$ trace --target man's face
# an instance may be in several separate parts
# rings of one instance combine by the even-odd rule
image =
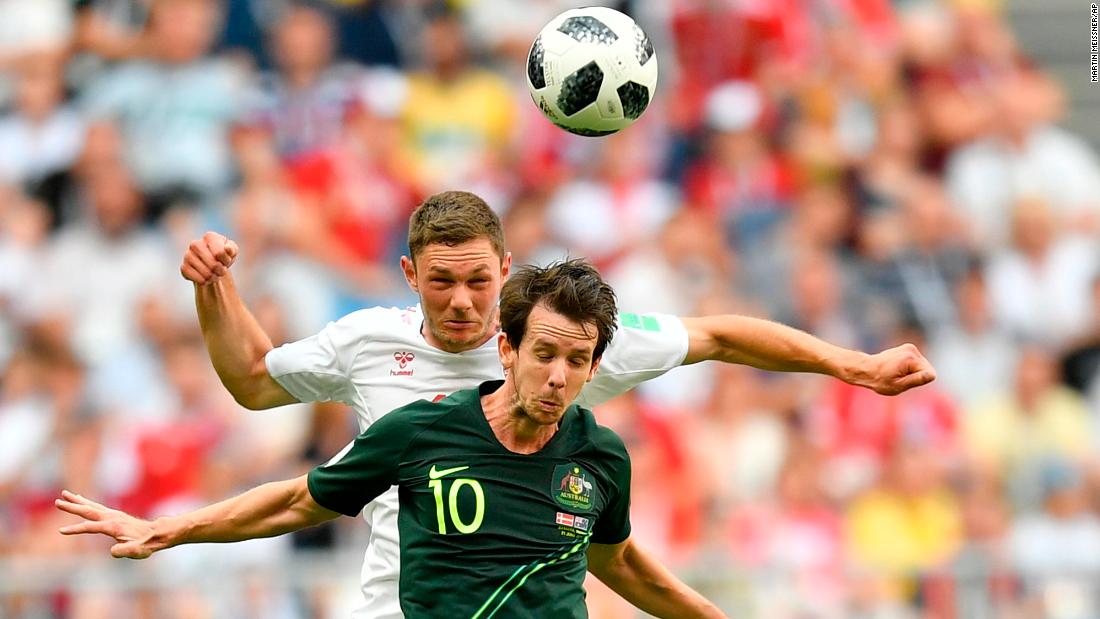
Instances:
[[[453,246],[438,244],[429,245],[416,257],[415,264],[409,257],[402,257],[402,266],[409,286],[418,293],[425,318],[429,343],[448,352],[460,352],[478,347],[488,339],[497,328],[497,306],[503,281],[507,276],[511,259],[509,254],[502,259],[496,252],[488,239],[480,238]]]
[[[556,424],[587,382],[592,378],[598,366],[598,359],[594,361],[593,356],[598,336],[594,323],[580,324],[552,311],[540,304],[533,308],[528,318],[526,332],[518,349],[513,348],[503,333],[499,336],[499,346],[502,364],[511,377],[516,389],[516,406],[521,414],[542,425]]]

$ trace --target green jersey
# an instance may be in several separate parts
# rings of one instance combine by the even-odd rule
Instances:
[[[436,403],[418,401],[384,415],[328,463],[309,472],[308,487],[316,503],[351,517],[393,484],[399,487],[400,575],[400,603],[406,618],[587,617],[583,584],[587,567],[586,551],[588,543],[617,544],[629,536],[630,459],[619,436],[596,423],[591,411],[571,405],[562,417],[558,431],[539,452],[527,455],[513,453],[498,442],[481,408],[480,397],[499,389],[503,381],[490,381],[473,390],[460,391]]]

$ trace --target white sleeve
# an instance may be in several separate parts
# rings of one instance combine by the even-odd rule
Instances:
[[[330,323],[318,333],[310,337],[274,348],[268,352],[265,358],[268,373],[293,396],[301,402],[326,401],[336,401],[351,405],[357,398],[357,393],[350,377],[350,369],[367,338],[364,327],[371,325],[374,310],[361,310]]]
[[[619,316],[619,326],[610,344],[603,354],[599,369],[591,382],[586,385],[576,403],[588,408],[598,405],[633,388],[642,382],[655,378],[682,364],[688,352],[688,336],[686,328],[678,317],[666,314],[636,314],[623,312]]]

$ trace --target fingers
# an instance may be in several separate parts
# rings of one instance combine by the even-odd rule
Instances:
[[[92,506],[61,499],[56,499],[55,505],[59,510],[93,521],[99,520],[104,516],[105,512],[98,508]]]
[[[58,528],[59,532],[64,535],[93,534],[102,534],[114,536],[111,532],[111,528],[108,523],[92,521],[86,521],[79,523]]]
[[[897,382],[900,392],[927,384],[935,380],[935,373],[929,369],[913,372],[902,378]]]
[[[239,251],[237,244],[223,235],[215,232],[206,232],[202,238],[192,241],[184,255],[180,270],[182,277],[202,286],[210,283],[227,274]]]
[[[111,509],[104,505],[94,501],[77,493],[73,493],[67,490],[62,490],[62,498],[75,503],[79,503],[92,506],[104,510],[108,510]]]
[[[231,266],[237,255],[238,251],[238,247],[236,243],[220,233],[212,232],[206,232],[203,237],[202,242],[209,253],[212,260],[226,267]],[[209,263],[211,267],[216,266],[214,262]]]
[[[228,256],[224,256],[224,248],[220,240],[216,243],[217,247],[213,248],[204,240],[197,240],[192,242],[189,247],[188,258],[193,257],[198,259],[200,265],[214,275],[219,276],[226,274],[226,265],[214,254],[216,253],[223,256],[225,260],[229,260]]]
[[[181,267],[181,274],[188,280],[200,285],[204,285],[211,282],[213,277],[213,272],[196,257],[189,253],[184,256],[183,263]]]
[[[936,376],[935,370],[913,344],[905,344],[899,348],[904,356],[899,367],[900,371],[890,391],[898,393],[927,384],[935,380]]]
[[[146,558],[152,554],[152,552],[137,542],[124,542],[113,545],[110,550],[110,554],[115,558],[119,558],[142,559]]]

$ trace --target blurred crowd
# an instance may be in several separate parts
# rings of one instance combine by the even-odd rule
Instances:
[[[840,345],[873,351],[907,341],[919,345],[939,370],[936,383],[890,399],[820,376],[767,374],[742,366],[704,364],[677,370],[596,411],[626,439],[634,460],[634,534],[732,615],[781,619],[851,617],[1043,617],[1081,619],[1100,617],[1100,159],[1087,143],[1057,126],[1067,107],[1063,90],[1018,44],[996,0],[640,0],[613,5],[633,14],[655,42],[661,71],[659,91],[636,126],[601,140],[572,136],[550,125],[530,102],[524,75],[528,46],[544,22],[573,3],[560,0],[312,0],[0,0],[0,564],[12,570],[106,553],[104,540],[62,538],[52,501],[62,486],[142,516],[178,512],[268,481],[299,474],[336,451],[355,433],[353,415],[334,405],[304,405],[251,413],[234,404],[211,369],[179,262],[188,240],[215,229],[239,241],[242,255],[232,271],[250,307],[276,344],[310,335],[330,320],[365,305],[415,303],[397,270],[408,215],[422,197],[443,189],[474,190],[499,211],[516,263],[545,262],[569,253],[593,259],[617,289],[623,309],[691,315],[737,312],[780,320]],[[336,617],[339,595],[274,593],[250,579],[210,596],[185,587],[127,588],[115,578],[0,591],[0,616],[16,618]],[[348,521],[291,538],[170,553],[150,568],[175,576],[286,564],[300,548],[361,552],[362,521]],[[593,617],[628,616],[613,598],[592,589]],[[356,564],[343,583],[356,594]]]

